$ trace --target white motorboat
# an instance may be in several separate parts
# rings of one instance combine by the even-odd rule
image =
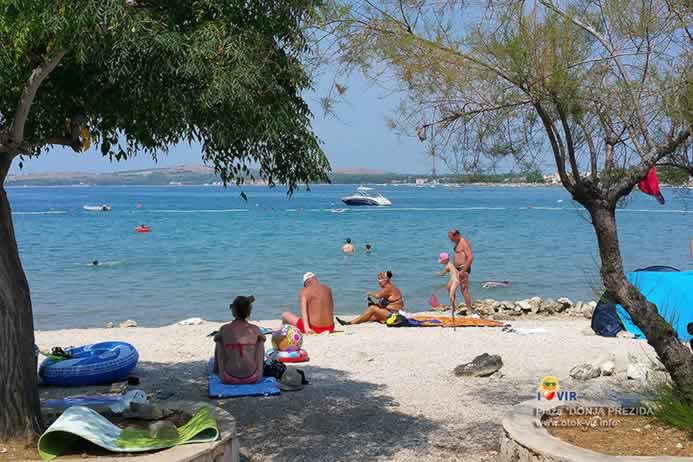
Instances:
[[[391,201],[380,194],[376,192],[371,192],[374,188],[363,187],[359,187],[355,193],[350,196],[344,197],[341,199],[345,204],[355,206],[388,206],[392,205]]]
[[[110,211],[112,210],[111,206],[103,204],[104,205],[95,205],[97,206],[85,205],[84,204],[83,209],[89,211],[99,211],[103,212]]]

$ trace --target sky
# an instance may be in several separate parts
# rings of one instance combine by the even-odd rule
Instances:
[[[401,96],[367,80],[358,73],[338,82],[348,88],[343,101],[336,105],[336,116],[325,116],[320,105],[320,97],[326,96],[335,75],[327,72],[317,80],[315,90],[305,95],[314,115],[313,127],[315,134],[323,141],[323,148],[333,168],[363,168],[400,173],[425,173],[431,170],[431,162],[425,158],[425,146],[414,137],[400,135],[387,126],[387,117],[394,115],[399,104]],[[173,147],[168,154],[160,157],[157,163],[147,156],[141,156],[121,162],[110,162],[94,149],[80,154],[62,147],[56,147],[38,158],[25,160],[22,171],[14,162],[12,173],[70,172],[107,172],[202,163],[199,145],[190,145],[186,143]]]

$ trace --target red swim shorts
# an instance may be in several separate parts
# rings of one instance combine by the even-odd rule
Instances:
[[[323,332],[330,332],[330,333],[334,332],[334,324],[330,324],[332,325],[326,327],[310,326],[311,330],[317,334],[319,334]],[[300,332],[305,333],[305,327],[302,319],[299,319],[296,325]]]

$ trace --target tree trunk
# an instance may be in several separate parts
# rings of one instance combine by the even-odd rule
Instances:
[[[693,403],[693,355],[679,339],[674,329],[658,312],[657,307],[646,300],[639,290],[628,281],[624,273],[617,232],[615,213],[615,207],[599,203],[588,205],[598,242],[601,260],[601,273],[604,284],[607,290],[621,306],[623,306],[646,336],[649,344],[654,348],[659,358],[669,373],[677,390],[688,402]]]
[[[28,283],[21,264],[14,233],[10,205],[3,185],[12,161],[10,157],[0,155],[0,404],[0,439],[8,439],[41,432],[42,422],[37,382],[36,361],[34,354],[34,334],[32,308]]]

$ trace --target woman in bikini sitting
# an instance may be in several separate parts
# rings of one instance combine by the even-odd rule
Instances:
[[[369,306],[361,315],[350,321],[344,321],[337,317],[337,321],[342,325],[350,325],[363,323],[373,321],[377,321],[382,323],[392,314],[403,310],[404,306],[404,302],[401,292],[391,281],[392,273],[389,271],[378,273],[378,282],[382,290],[378,292],[367,292]]]
[[[235,298],[230,308],[235,319],[230,323],[223,325],[214,339],[216,344],[215,353],[214,373],[217,373],[222,381],[227,384],[250,384],[259,382],[263,377],[265,335],[261,334],[259,327],[247,321],[252,309],[252,304],[256,298],[252,296],[248,297],[240,296]]]

